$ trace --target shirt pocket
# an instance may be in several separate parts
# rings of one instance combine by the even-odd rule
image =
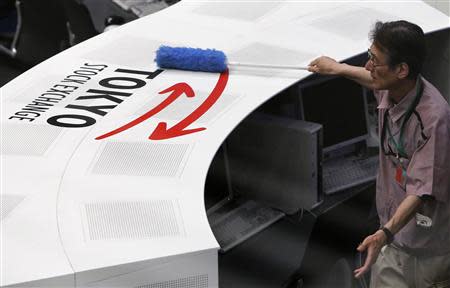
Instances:
[[[418,121],[414,119],[413,118],[406,132],[407,136],[405,134],[405,139],[404,143],[405,147],[405,151],[408,155],[412,156],[416,151],[420,149],[427,143],[429,138],[428,136],[424,134],[424,130],[423,129]]]

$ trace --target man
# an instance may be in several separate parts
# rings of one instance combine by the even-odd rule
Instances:
[[[379,104],[380,164],[377,180],[376,202],[381,225],[381,229],[364,239],[357,249],[361,252],[368,252],[364,265],[354,271],[355,277],[359,277],[371,269],[371,287],[418,287],[450,287],[450,108],[438,90],[420,75],[425,56],[425,41],[422,29],[416,25],[406,21],[384,22],[377,22],[371,34],[372,45],[368,51],[369,59],[364,68],[339,63],[328,57],[323,56],[312,61],[309,66],[309,71],[323,74],[344,76],[374,90],[374,94]]]

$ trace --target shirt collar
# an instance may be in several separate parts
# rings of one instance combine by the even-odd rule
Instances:
[[[392,107],[393,105],[393,104],[388,96],[388,92],[387,90],[383,90],[387,92],[384,97],[382,97],[380,102],[377,108],[380,109],[388,109]]]
[[[394,123],[395,122],[396,122],[402,118],[402,117],[406,112],[414,100],[418,86],[416,81],[416,83],[413,89],[408,92],[400,101],[399,103],[395,104],[389,96],[389,91],[386,96],[382,98],[378,107],[378,109],[389,109],[389,115]]]

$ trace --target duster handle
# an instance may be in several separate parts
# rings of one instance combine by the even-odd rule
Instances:
[[[265,68],[276,69],[285,69],[304,70],[308,70],[308,67],[304,67],[291,65],[275,65],[265,64],[255,63],[235,62],[228,62],[228,66],[245,67]]]

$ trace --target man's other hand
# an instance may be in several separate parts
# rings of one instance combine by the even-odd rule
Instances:
[[[365,262],[362,267],[359,268],[354,271],[355,278],[358,278],[370,270],[370,267],[375,263],[382,248],[386,243],[387,239],[385,234],[382,230],[378,230],[378,231],[371,235],[365,238],[363,242],[357,247],[357,250],[362,253],[362,252],[367,251],[367,256]]]

